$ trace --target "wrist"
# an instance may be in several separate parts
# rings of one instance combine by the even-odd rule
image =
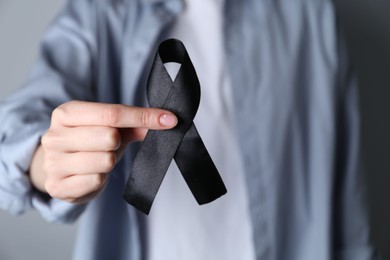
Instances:
[[[47,193],[45,187],[45,175],[43,169],[43,150],[41,145],[39,145],[36,150],[33,156],[30,166],[29,173],[29,177],[32,184],[36,189],[44,193]]]

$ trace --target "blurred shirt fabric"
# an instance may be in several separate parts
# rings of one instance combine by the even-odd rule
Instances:
[[[273,0],[226,0],[224,8],[224,38],[225,54],[231,82],[237,138],[245,172],[249,210],[256,259],[284,260],[377,259],[370,244],[364,189],[359,162],[359,120],[356,83],[347,57],[331,0],[297,0],[293,1]],[[85,205],[74,205],[51,198],[33,189],[27,175],[32,156],[41,137],[49,127],[51,112],[60,104],[73,99],[146,106],[144,87],[152,59],[159,42],[167,37],[184,7],[181,0],[118,0],[114,1],[94,0],[70,0],[44,36],[40,54],[27,83],[0,104],[0,207],[18,215],[32,208],[41,212],[42,216],[49,221],[60,223],[71,223],[80,217],[80,226],[73,259],[147,259],[147,218],[123,201],[122,194],[132,161],[137,151],[137,145],[132,145],[125,156],[117,165],[104,192],[96,199]],[[211,243],[205,252],[214,250]],[[165,234],[168,242],[171,234]]]

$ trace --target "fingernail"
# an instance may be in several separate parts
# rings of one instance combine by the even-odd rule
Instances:
[[[176,116],[168,114],[163,114],[159,119],[161,125],[168,127],[173,127],[177,125],[178,121]]]

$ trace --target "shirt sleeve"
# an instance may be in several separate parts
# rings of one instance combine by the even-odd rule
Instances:
[[[38,59],[26,83],[0,104],[0,207],[14,214],[20,214],[31,208],[37,209],[47,221],[64,223],[74,221],[81,213],[85,206],[72,204],[54,199],[35,190],[30,183],[28,172],[31,160],[42,135],[46,132],[50,124],[51,112],[59,105],[70,100],[94,100],[93,84],[94,72],[94,59],[96,51],[95,34],[94,0],[70,0],[48,29],[43,39]]]

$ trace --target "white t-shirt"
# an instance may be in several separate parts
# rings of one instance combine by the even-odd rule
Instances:
[[[234,129],[231,88],[225,63],[223,31],[223,0],[186,0],[185,5],[185,10],[177,20],[170,36],[181,40],[185,45],[198,75],[201,86],[201,99],[200,106],[194,121],[201,137],[220,173],[228,190],[227,194],[213,202],[205,205],[199,206],[193,196],[174,162],[171,165],[156,197],[148,219],[148,260],[246,260],[255,259],[251,224],[250,220],[244,172]],[[176,73],[178,66],[167,64],[168,71],[172,74]]]

